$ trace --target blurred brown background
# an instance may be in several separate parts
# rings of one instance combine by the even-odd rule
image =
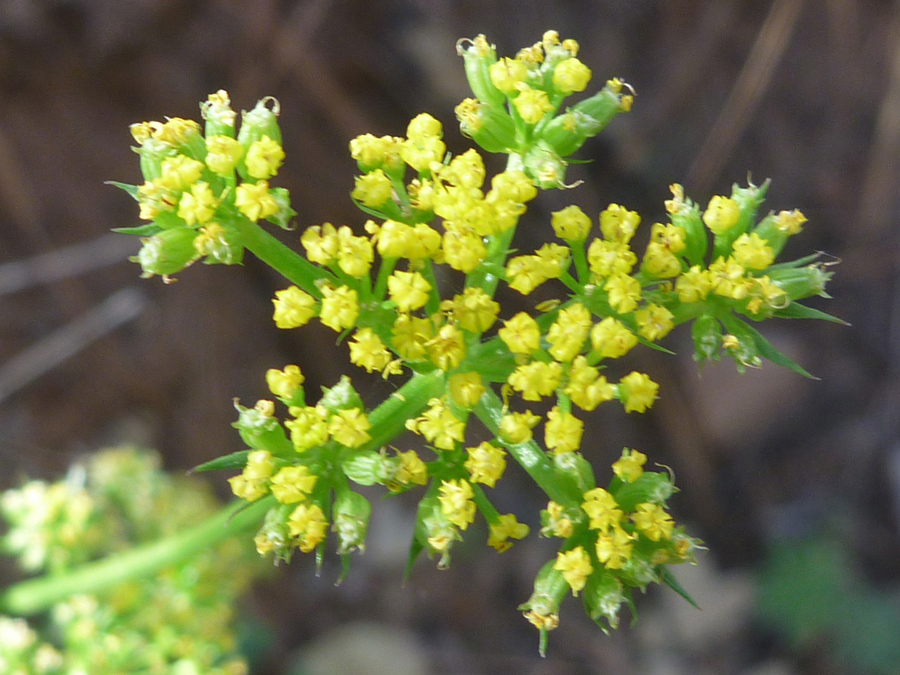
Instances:
[[[357,672],[352,665],[316,665],[316,651],[334,628],[365,620],[382,646],[398,640],[386,663],[390,672],[445,673],[623,674],[740,673],[766,674],[900,672],[900,657],[882,666],[861,661],[832,626],[816,627],[794,641],[790,625],[764,619],[754,598],[772,576],[773,551],[811,539],[830,542],[856,595],[896,596],[900,578],[897,306],[895,296],[900,125],[900,3],[875,0],[597,0],[380,0],[1,0],[0,5],[0,483],[6,488],[25,476],[54,476],[82,453],[111,442],[134,441],[161,449],[176,471],[242,447],[232,428],[234,396],[249,404],[265,394],[264,371],[300,363],[311,387],[335,382],[347,359],[329,331],[280,332],[272,326],[270,297],[284,282],[252,259],[239,268],[193,266],[172,285],[138,279],[138,266],[124,261],[138,241],[107,231],[137,223],[135,203],[103,181],[141,182],[127,125],[173,115],[198,118],[198,102],[223,87],[239,110],[270,94],[280,99],[287,160],[278,180],[291,190],[300,225],[364,222],[348,198],[355,167],[346,150],[349,139],[362,132],[402,135],[411,116],[427,110],[444,122],[451,151],[464,150],[451,110],[467,94],[455,40],[484,32],[507,55],[538,40],[547,27],[578,40],[598,83],[617,75],[636,87],[636,106],[580,153],[593,163],[572,167],[568,178],[585,180],[575,191],[542,196],[520,229],[517,246],[528,250],[545,235],[550,211],[573,201],[595,214],[613,200],[660,220],[669,184],[679,180],[701,205],[736,182],[773,180],[765,208],[803,210],[810,222],[786,254],[821,250],[842,260],[830,289],[835,300],[811,302],[853,324],[773,323],[762,330],[774,343],[822,380],[810,382],[770,364],[740,378],[730,363],[696,372],[685,330],[666,340],[679,357],[633,356],[663,387],[653,412],[639,420],[610,409],[591,418],[595,465],[603,467],[628,443],[673,469],[683,490],[673,508],[712,549],[683,583],[705,605],[702,613],[657,592],[642,600],[642,623],[607,638],[582,617],[578,601],[570,601],[544,661],[536,656],[536,635],[515,610],[552,547],[533,536],[498,562],[476,532],[446,572],[421,562],[405,587],[400,586],[412,501],[377,501],[372,547],[339,589],[333,564],[317,579],[310,561],[297,561],[247,603],[258,618],[259,673]],[[497,496],[502,509],[534,514],[541,501],[515,475]],[[352,628],[338,640],[344,657],[364,631]],[[378,649],[366,651],[368,673],[382,673]],[[307,654],[306,666],[287,666],[299,651]],[[296,246],[296,232],[281,238]]]

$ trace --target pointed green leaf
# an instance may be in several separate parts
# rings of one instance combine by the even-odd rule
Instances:
[[[844,320],[824,312],[801,304],[793,301],[788,307],[777,311],[772,315],[779,318],[798,319],[814,319],[823,320],[836,323],[847,326],[852,325]]]
[[[145,236],[152,236],[160,232],[164,229],[154,223],[149,223],[144,225],[133,227],[113,228],[112,231],[118,233],[130,235]]]
[[[189,473],[197,473],[210,471],[225,470],[243,469],[247,462],[247,456],[251,450],[244,450],[216,458],[191,469]]]
[[[138,194],[139,186],[135,185],[128,184],[115,181],[105,181],[105,184],[113,186],[123,190],[129,194],[133,199],[138,200]]]
[[[412,567],[415,561],[424,549],[424,547],[418,539],[418,538],[414,536],[410,544],[409,553],[403,576],[404,583],[410,576],[412,571]]]
[[[782,353],[777,350],[764,336],[751,326],[740,320],[735,320],[744,325],[746,331],[752,338],[761,356],[776,364],[789,369],[801,375],[810,379],[819,379],[808,372],[798,364]]]
[[[662,566],[662,581],[674,591],[685,599],[690,604],[697,609],[701,609],[699,605],[695,602],[691,596],[686,592],[668,567]]]

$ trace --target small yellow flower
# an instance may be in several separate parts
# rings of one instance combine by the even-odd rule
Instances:
[[[203,163],[183,155],[175,155],[164,160],[161,169],[160,184],[172,190],[184,190],[199,180],[204,167]]]
[[[374,247],[369,238],[353,235],[352,230],[346,226],[341,226],[337,232],[338,247],[337,251],[338,265],[344,273],[356,278],[368,275],[374,258]]]
[[[241,213],[254,222],[276,214],[279,210],[278,203],[269,191],[268,181],[262,180],[255,184],[243,183],[236,188],[235,197],[235,205]]]
[[[498,436],[503,442],[514,444],[526,442],[532,440],[532,429],[540,422],[541,418],[529,411],[521,412],[511,412],[507,413],[500,419]]]
[[[489,329],[495,322],[501,306],[496,302],[480,288],[472,287],[464,290],[462,294],[457,295],[445,305],[442,302],[442,309],[449,309],[453,318],[463,330],[475,333],[480,333]]]
[[[712,285],[712,289],[715,294],[738,300],[744,299],[748,293],[748,280],[744,273],[744,267],[732,257],[725,259],[720,257],[709,266],[709,274]]]
[[[338,332],[353,327],[359,315],[357,292],[347,286],[332,287],[325,285],[322,289],[323,294],[322,305],[320,313],[320,322]]]
[[[444,223],[446,229],[441,241],[441,248],[446,263],[452,268],[467,274],[479,266],[487,255],[487,250],[484,245],[483,238],[470,228],[457,226],[448,221]]]
[[[545,428],[545,442],[548,449],[559,455],[576,451],[580,447],[583,431],[583,422],[572,414],[560,410],[557,405],[548,412]]]
[[[429,360],[443,371],[448,371],[458,367],[465,355],[465,343],[463,333],[455,326],[451,324],[446,324],[440,328],[435,336],[427,341],[425,345]]]
[[[667,246],[657,241],[649,242],[642,261],[642,271],[657,278],[670,278],[678,275],[682,272],[681,262]]]
[[[737,224],[740,216],[740,209],[738,204],[734,199],[722,196],[714,196],[710,201],[708,206],[702,217],[703,221],[714,234],[723,234],[732,227]]]
[[[428,481],[428,474],[427,467],[413,449],[406,452],[398,452],[398,456],[400,463],[392,482],[388,484],[388,489],[392,489],[392,485],[395,492],[398,487],[404,487],[411,484],[418,485],[426,485]]]
[[[475,447],[466,448],[469,456],[464,465],[469,472],[472,483],[481,483],[493,488],[502,475],[506,468],[505,451],[486,441]]]
[[[650,303],[645,308],[635,311],[635,319],[638,326],[638,331],[641,336],[650,341],[655,341],[664,337],[674,328],[674,316],[668,309],[662,306]]]
[[[790,235],[794,235],[800,232],[804,223],[807,222],[807,218],[800,211],[796,209],[792,211],[782,211],[777,214],[775,225],[781,231]]]
[[[592,326],[591,312],[583,305],[579,303],[574,304],[561,310],[556,321],[552,324],[547,334],[547,340],[551,345],[548,351],[553,358],[561,362],[569,362],[579,354]]]
[[[541,333],[537,323],[531,316],[524,312],[520,312],[510,319],[503,322],[505,326],[498,331],[498,335],[511,351],[518,354],[530,354],[539,349]]]
[[[376,333],[370,327],[357,330],[349,344],[351,363],[363,368],[368,372],[383,371],[391,361],[392,356]]]
[[[604,285],[604,289],[607,291],[609,304],[618,314],[625,314],[634,310],[641,298],[641,284],[634,278],[625,274],[617,274],[611,275]]]
[[[573,57],[562,61],[555,67],[553,75],[553,85],[562,93],[568,95],[574,92],[579,92],[584,91],[591,78],[591,70],[579,60]]]
[[[229,479],[233,493],[238,497],[250,502],[255,501],[267,493],[269,480],[275,469],[271,453],[264,450],[256,450],[249,453],[243,472],[239,475]]]
[[[187,225],[203,224],[212,219],[217,205],[217,201],[212,191],[207,183],[199,181],[192,185],[190,191],[183,192],[179,201],[178,216],[184,220]]]
[[[614,498],[608,491],[602,488],[595,488],[584,493],[584,502],[580,505],[590,519],[589,524],[590,529],[606,532],[613,527],[618,527],[623,515]]]
[[[563,370],[562,365],[557,362],[546,363],[539,361],[535,361],[518,366],[514,372],[510,374],[507,381],[511,387],[522,394],[522,398],[527,401],[539,401],[544,397],[552,395],[561,380]]]
[[[587,257],[592,276],[595,283],[614,274],[629,274],[638,260],[627,242],[603,240],[605,239],[595,238],[588,248]]]
[[[619,392],[626,412],[643,412],[652,406],[657,397],[659,386],[645,374],[634,371],[621,379],[619,383]]]
[[[283,329],[297,328],[304,325],[315,315],[316,307],[316,302],[314,298],[296,286],[291,286],[286,289],[276,292],[273,302],[275,308],[273,318],[277,327]]]
[[[705,299],[713,287],[713,282],[710,274],[708,270],[701,270],[700,265],[694,265],[688,271],[681,274],[676,280],[675,289],[680,301],[684,303],[698,302]]]
[[[528,71],[526,64],[519,60],[505,57],[490,66],[489,73],[492,82],[499,90],[508,95],[515,94],[518,90],[519,84],[523,83],[527,77]]]
[[[391,343],[401,357],[407,360],[414,361],[424,359],[427,353],[427,345],[434,336],[434,327],[432,322],[428,319],[401,314],[396,320],[392,328],[392,336]]]
[[[369,208],[378,208],[392,198],[392,185],[389,177],[380,168],[364,175],[356,177],[355,184],[351,197]]]
[[[622,569],[631,558],[633,543],[633,537],[616,525],[610,532],[598,536],[596,544],[596,552],[597,558],[608,569]]]
[[[560,572],[571,588],[574,597],[577,597],[579,592],[584,589],[587,579],[594,572],[589,556],[582,546],[578,546],[568,551],[558,553],[557,559],[554,565],[554,569]]]
[[[621,456],[612,466],[615,475],[624,482],[629,483],[633,482],[639,478],[643,473],[643,466],[646,462],[647,458],[643,453],[633,449],[623,448]]]
[[[670,515],[659,504],[642,503],[637,505],[631,517],[636,527],[646,536],[653,541],[670,538],[674,528],[674,522]]]
[[[464,442],[466,423],[457,418],[443,400],[439,398],[433,398],[428,403],[429,407],[420,417],[407,420],[405,424],[406,428],[421,435],[436,448],[444,450],[453,450],[457,443]]]
[[[282,145],[265,134],[262,138],[253,142],[248,149],[245,159],[247,170],[250,176],[256,179],[268,179],[275,175],[283,162],[285,155]]]
[[[747,269],[762,270],[770,266],[775,261],[775,253],[764,239],[754,232],[749,234],[745,233],[739,236],[732,245],[732,251],[735,261]]]
[[[520,93],[512,101],[515,108],[522,120],[529,124],[534,125],[541,121],[545,115],[553,110],[553,107],[546,92],[541,90],[532,89],[526,85],[520,85]]]
[[[604,358],[618,358],[624,355],[638,344],[638,339],[625,325],[613,317],[607,317],[592,328],[591,333],[592,348]]]
[[[301,453],[326,443],[329,437],[327,411],[320,406],[294,406],[290,408],[290,412],[294,419],[285,421],[285,426],[290,430],[292,443],[296,452]]]
[[[418,272],[406,272],[397,270],[392,273],[387,282],[390,298],[396,303],[399,310],[403,312],[413,311],[424,306],[428,299],[433,286]]]
[[[528,535],[530,528],[526,525],[518,522],[514,514],[500,515],[497,522],[490,525],[490,532],[487,544],[501,553],[511,548],[512,544],[508,539],[515,539],[519,540]]]
[[[311,552],[320,543],[326,538],[328,522],[321,508],[316,504],[301,503],[292,512],[288,520],[288,531],[297,540],[297,544],[301,551],[305,553]]]
[[[572,362],[568,376],[568,384],[564,390],[565,394],[570,397],[572,402],[583,410],[592,411],[602,402],[612,400],[615,396],[615,389],[613,385],[609,384],[604,376],[599,375],[598,369],[589,365],[587,359],[583,356],[579,356]]]
[[[480,374],[476,371],[465,373],[457,373],[451,376],[448,383],[448,388],[451,398],[456,405],[466,409],[471,409],[475,407],[486,390]]]
[[[641,219],[637,212],[631,211],[618,204],[610,204],[600,215],[600,229],[607,241],[627,244],[631,239],[640,223]]]
[[[574,531],[574,524],[563,506],[551,500],[548,503],[546,510],[542,512],[541,516],[543,525],[540,532],[541,535],[547,537],[553,536],[565,539],[572,535]]]
[[[336,228],[330,223],[308,227],[301,236],[301,242],[310,261],[322,265],[329,265],[337,257],[340,246]]]
[[[270,369],[266,372],[266,382],[272,394],[281,399],[292,399],[301,387],[305,379],[300,369],[297,365],[287,365],[284,370]]]
[[[473,500],[474,493],[469,482],[463,479],[448,481],[442,481],[439,490],[438,500],[440,501],[442,512],[452,524],[465,531],[474,520],[477,507]]]
[[[587,238],[592,224],[590,219],[577,205],[571,205],[559,211],[552,213],[552,217],[551,224],[556,234],[559,238],[569,242],[582,242]]]
[[[382,166],[395,169],[399,164],[399,144],[403,139],[387,136],[379,137],[366,133],[351,140],[349,146],[352,158],[357,161],[363,171],[369,171]]]
[[[236,139],[223,135],[214,135],[206,138],[207,154],[205,160],[207,167],[214,173],[221,176],[228,176],[233,172],[243,155],[244,148]]]
[[[335,441],[347,447],[358,447],[370,440],[369,430],[371,425],[363,411],[358,408],[340,409],[328,420],[328,432]]]
[[[290,504],[302,501],[312,492],[318,478],[315,474],[311,474],[308,467],[301,465],[296,466],[286,466],[273,476],[271,480],[271,492],[281,504]]]

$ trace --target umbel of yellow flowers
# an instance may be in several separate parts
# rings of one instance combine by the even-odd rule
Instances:
[[[272,185],[284,160],[276,101],[266,97],[238,121],[225,91],[214,92],[200,107],[206,128],[181,118],[132,126],[145,183],[125,187],[138,202],[144,225],[123,230],[145,237],[137,258],[145,274],[170,277],[194,262],[238,264],[246,249],[283,274],[288,283],[275,294],[273,320],[279,329],[294,330],[318,319],[347,345],[351,364],[396,380],[400,386],[375,408],[367,408],[346,376],[313,404],[306,401],[302,373],[295,364],[265,374],[273,399],[238,408],[237,428],[249,449],[203,467],[240,469],[230,481],[235,495],[249,502],[265,500],[271,505],[255,540],[260,553],[288,560],[296,549],[321,556],[332,532],[341,557],[364,549],[371,506],[352,486],[382,484],[392,494],[416,489],[421,494],[408,564],[424,551],[448,566],[453,545],[479,517],[487,523],[489,545],[501,553],[539,524],[540,536],[559,538],[560,552],[537,573],[533,595],[520,608],[541,633],[542,652],[566,595],[581,596],[587,613],[605,629],[617,626],[620,606],[631,602],[631,590],[662,581],[682,593],[667,566],[692,561],[700,544],[672,519],[666,504],[676,491],[670,471],[646,471],[646,454],[626,447],[601,488],[581,448],[585,416],[602,404],[618,401],[625,414],[646,412],[660,394],[651,377],[622,364],[636,346],[653,346],[679,324],[690,323],[697,361],[732,356],[739,370],[760,365],[763,357],[806,375],[747,322],[773,318],[832,318],[798,302],[822,294],[829,274],[815,256],[778,264],[775,259],[807,219],[797,210],[757,216],[769,183],[734,188],[729,196],[714,196],[703,211],[676,183],[666,204],[667,222],[653,223],[644,252],[631,248],[641,217],[621,204],[611,204],[594,219],[574,204],[553,213],[542,247],[511,256],[515,228],[541,189],[566,188],[567,158],[633,104],[632,88],[616,78],[570,106],[569,96],[589,89],[592,71],[578,59],[578,44],[549,30],[538,43],[502,59],[483,35],[457,44],[473,94],[455,108],[462,131],[484,151],[507,155],[506,170],[489,177],[478,149],[450,155],[439,120],[425,112],[410,120],[404,136],[359,135],[349,145],[360,172],[349,196],[366,216],[356,225],[316,224],[303,228],[297,251],[280,243],[260,226],[264,220],[286,229],[295,216],[287,190]],[[549,501],[539,515],[500,514],[489,498],[510,460],[520,463]],[[552,283],[558,299],[518,313],[507,312],[495,297],[501,284],[524,296]],[[551,407],[543,417],[528,406],[550,399]],[[417,451],[401,435],[408,431],[421,437]]]

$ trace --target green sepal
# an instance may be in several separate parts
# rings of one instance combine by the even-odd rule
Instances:
[[[694,347],[693,359],[696,361],[719,360],[722,340],[722,329],[720,323],[712,314],[705,313],[696,318],[691,325],[691,334]]]
[[[270,222],[285,230],[292,230],[291,221],[299,214],[291,206],[289,192],[286,188],[280,187],[272,187],[269,191],[279,207],[277,212],[265,219]]]
[[[265,415],[255,408],[249,408],[242,406],[235,398],[234,405],[239,414],[238,420],[231,425],[238,430],[241,438],[251,449],[266,450],[276,456],[292,456],[295,452],[293,443],[287,436],[282,424],[273,416]]]
[[[116,181],[105,181],[104,184],[113,186],[119,188],[126,192],[134,199],[138,202],[139,196],[139,186],[135,185],[128,184]]]
[[[502,107],[506,102],[506,95],[495,86],[490,76],[490,66],[497,62],[497,57],[495,48],[487,43],[483,36],[478,36],[470,45],[464,47],[461,41],[457,46],[457,52],[463,58],[465,74],[470,87],[476,98],[488,105],[495,107]]]
[[[669,568],[661,565],[660,572],[661,581],[683,598],[690,604],[700,611],[701,607],[697,603],[680,584]]]
[[[148,223],[141,226],[117,228],[112,229],[113,232],[127,235],[148,236],[152,236],[157,234],[164,229],[155,223]]]
[[[570,452],[557,455],[553,458],[555,467],[561,472],[568,475],[574,479],[579,490],[583,492],[593,489],[596,485],[594,474],[591,464],[579,452]]]
[[[703,264],[709,245],[708,232],[703,222],[698,206],[686,198],[682,207],[676,213],[670,214],[670,220],[673,225],[680,227],[685,231],[685,248],[681,253],[691,266]]]
[[[678,490],[673,483],[670,475],[658,472],[645,472],[632,482],[628,483],[617,480],[611,482],[609,490],[622,510],[626,512],[633,512],[637,505],[643,503],[650,503],[662,505]]]
[[[197,473],[213,471],[242,469],[245,467],[250,450],[242,450],[205,462],[189,470],[189,473]]]
[[[322,388],[323,395],[320,399],[319,404],[332,413],[342,410],[353,409],[353,408],[364,409],[363,403],[361,398],[352,385],[349,376],[343,375],[338,383],[330,388]]]
[[[200,255],[196,250],[193,243],[197,235],[197,231],[185,226],[174,228],[166,229],[142,241],[143,245],[136,256],[131,256],[129,260],[139,263],[143,271],[141,277],[148,278],[154,275],[166,276],[178,273],[197,259]]]
[[[341,464],[341,470],[348,479],[360,485],[369,486],[383,482],[381,467],[384,459],[380,453],[374,450],[366,450],[355,453]]]

